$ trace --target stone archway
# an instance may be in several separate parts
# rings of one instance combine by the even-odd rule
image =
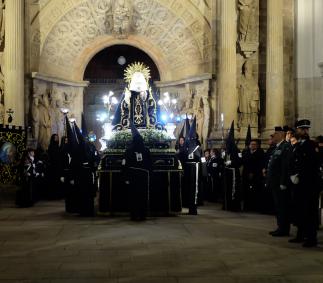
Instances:
[[[208,5],[199,3],[195,1],[141,0],[125,1],[131,6],[131,20],[129,34],[121,38],[110,29],[115,20],[111,15],[115,15],[111,12],[117,0],[61,0],[49,1],[43,0],[40,5],[38,13],[32,19],[31,34],[31,70],[50,76],[72,81],[80,81],[86,65],[95,54],[106,47],[116,44],[128,44],[138,48],[150,55],[158,67],[163,81],[181,79],[210,71],[210,62],[212,47],[210,18],[211,9]]]

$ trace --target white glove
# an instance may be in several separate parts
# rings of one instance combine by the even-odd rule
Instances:
[[[76,184],[75,183],[74,180],[71,180],[70,183],[72,185]]]
[[[291,182],[296,185],[299,183],[299,179],[298,174],[294,174],[296,175],[291,175],[290,178]]]
[[[230,166],[232,162],[233,161],[229,160],[225,162],[226,167],[227,166]]]
[[[37,177],[41,174],[38,173],[36,173],[36,177]]]
[[[280,185],[280,189],[282,190],[286,190],[287,188],[288,187],[284,185]]]
[[[64,177],[60,177],[60,180],[63,184],[65,180],[65,178]]]

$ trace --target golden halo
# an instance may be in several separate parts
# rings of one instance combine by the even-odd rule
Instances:
[[[124,73],[124,78],[127,83],[130,84],[132,77],[135,72],[139,72],[143,74],[147,82],[147,84],[150,78],[150,72],[149,68],[142,63],[140,62],[134,62],[127,67]]]

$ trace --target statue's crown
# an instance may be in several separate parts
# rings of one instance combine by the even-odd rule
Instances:
[[[135,73],[142,73],[144,76],[147,84],[150,78],[150,72],[149,68],[142,63],[140,62],[134,62],[127,67],[124,73],[124,77],[126,82],[127,82],[129,85],[134,74]]]

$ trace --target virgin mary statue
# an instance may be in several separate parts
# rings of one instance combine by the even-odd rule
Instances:
[[[131,122],[138,128],[154,128],[157,122],[156,102],[153,96],[151,88],[148,83],[150,78],[150,70],[142,63],[137,62],[128,66],[125,72],[125,80],[127,84],[119,105],[115,114],[115,117],[112,123],[115,130],[121,130],[125,128],[130,128]]]

